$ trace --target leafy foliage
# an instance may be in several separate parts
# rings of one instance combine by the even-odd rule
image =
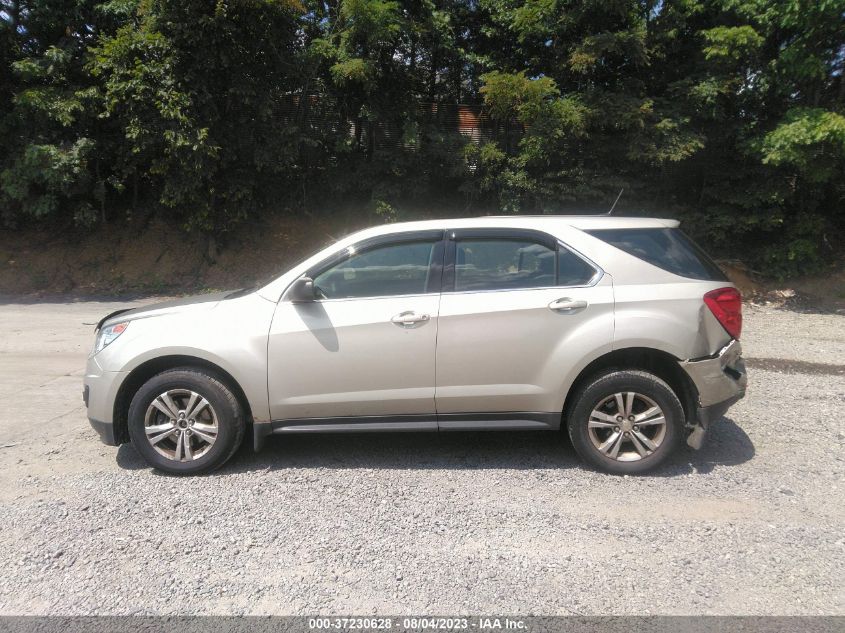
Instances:
[[[140,210],[167,214],[180,224],[217,235],[269,208],[315,213],[340,201],[387,222],[412,217],[412,209],[548,213],[605,210],[624,187],[621,211],[683,217],[686,227],[713,250],[741,256],[773,276],[818,269],[836,253],[845,225],[845,0],[687,0],[673,3],[644,0],[165,0],[0,0],[0,207],[5,225],[60,223],[90,225]]]

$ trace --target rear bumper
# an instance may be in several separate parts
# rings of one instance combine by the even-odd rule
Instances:
[[[712,357],[696,360],[680,361],[680,366],[687,374],[695,386],[698,396],[696,419],[687,441],[689,445],[696,449],[701,447],[706,432],[712,422],[721,418],[734,403],[744,397],[747,384],[747,377],[745,365],[741,356],[742,350],[739,341],[734,340]]]

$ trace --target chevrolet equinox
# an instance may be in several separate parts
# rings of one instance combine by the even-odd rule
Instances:
[[[236,451],[249,428],[257,451],[269,434],[384,431],[567,430],[577,454],[595,467],[613,473],[640,473],[654,468],[685,443],[699,449],[708,426],[745,394],[746,377],[739,340],[742,322],[740,294],[711,259],[681,232],[674,220],[593,216],[520,216],[414,222],[373,227],[338,241],[260,288],[188,298],[112,313],[99,322],[84,381],[84,397],[92,426],[109,446],[130,442],[151,466],[170,473],[197,474],[222,466]]]

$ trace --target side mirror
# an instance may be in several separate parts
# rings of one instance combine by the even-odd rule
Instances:
[[[289,288],[286,293],[286,298],[293,303],[300,303],[313,302],[316,298],[314,286],[312,278],[305,276],[296,280]]]

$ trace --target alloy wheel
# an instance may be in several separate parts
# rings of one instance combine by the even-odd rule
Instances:
[[[144,423],[144,429],[147,440],[158,453],[170,460],[180,462],[188,462],[198,459],[207,453],[217,440],[219,429],[217,415],[208,400],[198,393],[187,389],[171,389],[159,395],[151,402],[146,411]]]
[[[667,424],[663,411],[654,400],[638,392],[628,391],[615,393],[600,401],[590,414],[588,422],[588,435],[594,447],[604,456],[614,460],[623,462],[638,461],[647,457],[655,452],[666,438]]]

